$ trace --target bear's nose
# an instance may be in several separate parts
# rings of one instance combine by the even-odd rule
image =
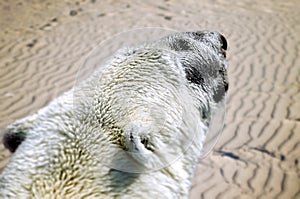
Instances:
[[[4,134],[2,140],[4,146],[12,153],[14,153],[19,146],[25,139],[26,136],[24,132],[20,132],[16,133],[9,129],[5,129],[4,132]]]
[[[219,40],[221,44],[221,48],[225,50],[227,50],[227,41],[225,37],[221,34],[219,34]]]

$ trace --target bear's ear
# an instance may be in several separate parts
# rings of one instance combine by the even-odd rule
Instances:
[[[4,129],[2,141],[5,147],[11,152],[15,152],[18,147],[26,138],[27,132],[34,128],[33,127],[33,126],[36,119],[36,115],[33,115],[22,119],[20,119],[9,125]]]

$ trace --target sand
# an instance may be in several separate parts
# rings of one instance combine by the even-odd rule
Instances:
[[[297,0],[283,1],[276,0],[252,1],[207,1],[185,0],[184,4],[180,1],[127,1],[112,0],[86,1],[44,1],[40,3],[28,0],[0,1],[0,128],[19,118],[36,111],[73,86],[76,81],[76,74],[90,51],[99,44],[115,34],[136,28],[151,27],[162,27],[179,31],[200,30],[206,29],[219,31],[228,39],[229,76],[230,88],[224,129],[215,148],[209,156],[200,161],[191,192],[191,198],[300,198],[300,58],[300,21],[299,16],[300,4]],[[11,154],[0,145],[0,168],[4,167]],[[139,33],[128,40],[142,39],[144,35]]]

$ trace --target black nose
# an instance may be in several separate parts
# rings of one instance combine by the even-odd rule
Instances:
[[[25,139],[25,133],[23,132],[13,133],[15,132],[10,132],[10,130],[6,130],[8,129],[4,130],[4,134],[3,139],[2,141],[4,146],[11,152],[15,152],[18,147]]]
[[[229,88],[229,86],[228,82],[225,82],[224,84],[225,92],[227,92]]]
[[[220,38],[221,46],[222,49],[227,50],[227,41],[224,36],[220,34]]]

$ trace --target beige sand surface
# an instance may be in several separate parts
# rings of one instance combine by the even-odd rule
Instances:
[[[280,198],[300,198],[300,51],[300,20],[299,16],[300,2],[296,0],[284,1],[259,0],[253,1],[227,1],[217,0],[213,1],[179,0],[152,1],[148,0],[140,1],[101,0],[89,1],[54,1],[48,0],[43,3],[33,0],[0,1],[0,129],[16,119],[34,112],[45,105],[64,91],[72,87],[75,81],[77,72],[88,54],[97,44],[113,35],[133,28],[154,27],[163,27],[182,31],[207,29],[220,31],[228,40],[229,74],[230,88],[225,127],[214,151],[205,159],[200,162],[190,197],[196,199],[205,198]],[[0,168],[5,165],[10,154],[0,145]],[[142,34],[136,37],[143,38]]]

